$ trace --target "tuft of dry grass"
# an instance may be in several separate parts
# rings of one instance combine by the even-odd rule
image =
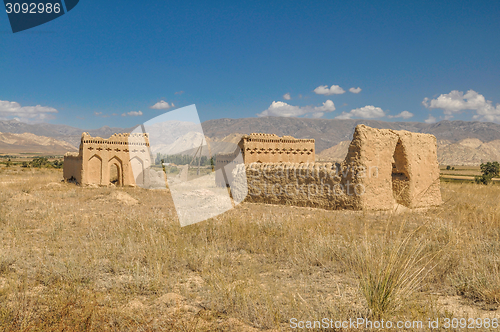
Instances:
[[[424,279],[434,268],[433,264],[436,260],[439,253],[429,248],[429,241],[417,235],[421,227],[411,231],[408,235],[403,235],[404,221],[400,226],[398,233],[384,238],[373,241],[366,234],[363,241],[352,248],[352,259],[350,266],[359,279],[360,290],[366,300],[370,312],[370,316],[379,319],[399,312],[404,305],[408,305],[411,299],[420,288]]]

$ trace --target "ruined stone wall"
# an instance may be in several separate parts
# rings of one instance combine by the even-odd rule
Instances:
[[[372,128],[360,124],[355,130],[346,159],[340,164],[332,164],[308,163],[304,164],[290,163],[256,163],[245,166],[248,189],[246,201],[276,204],[317,207],[327,209],[351,209],[355,210],[370,209],[381,210],[392,209],[398,204],[411,208],[435,206],[442,203],[439,185],[439,169],[437,161],[437,152],[436,139],[433,135]]]
[[[265,164],[255,163],[245,166],[248,190],[246,201],[253,202],[313,207],[327,209],[359,209],[359,196],[362,192],[362,188],[353,186],[342,174],[342,166],[329,163],[324,164],[314,163],[269,163]]]
[[[98,137],[92,137],[87,133],[83,133],[81,139],[80,148],[78,156],[72,155],[66,155],[64,161],[64,179],[69,181],[71,177],[76,178],[78,183],[86,185],[88,184],[105,185],[110,184],[111,174],[115,176],[117,181],[116,184],[125,186],[144,185],[148,180],[146,170],[151,166],[151,159],[149,147],[149,139],[147,134],[114,134],[109,139],[105,139]]]

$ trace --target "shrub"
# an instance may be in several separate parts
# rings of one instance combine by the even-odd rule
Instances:
[[[474,181],[478,184],[484,184],[486,185],[490,183],[491,183],[493,177],[499,177],[500,168],[500,164],[499,163],[495,161],[496,162],[488,162],[484,164],[482,163],[480,166],[482,174],[481,176],[476,176]]]

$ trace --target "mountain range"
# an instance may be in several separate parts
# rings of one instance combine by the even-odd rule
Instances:
[[[322,158],[339,158],[346,150],[355,128],[359,124],[363,124],[373,127],[433,134],[438,140],[438,156],[440,163],[453,165],[470,164],[477,164],[483,161],[500,160],[500,124],[483,122],[450,121],[446,120],[431,124],[416,122],[387,122],[375,120],[352,120],[293,118],[271,117],[261,118],[221,119],[204,121],[201,125],[209,143],[222,142],[233,143],[237,141],[236,136],[255,132],[266,133],[273,133],[279,136],[288,135],[298,138],[315,138],[317,155]],[[93,136],[107,138],[115,133],[131,132],[135,128],[124,128],[104,126],[98,129],[86,130],[69,126],[44,123],[40,124],[28,124],[14,120],[0,121],[0,132],[4,133],[19,134],[27,133],[47,137],[70,144],[64,148],[64,143],[53,143],[71,152],[70,146],[78,147],[82,131],[87,132]],[[174,126],[166,124],[156,126],[150,136],[153,141],[159,140],[164,144],[169,145],[168,150],[172,151],[193,149],[196,144],[190,145],[184,141],[182,130],[188,135],[189,125],[185,124],[178,124]],[[21,151],[31,145],[27,136],[22,144],[13,142]],[[0,143],[0,153],[7,151],[13,151],[14,147],[7,148],[8,143]]]
[[[24,153],[59,155],[72,151],[77,151],[76,147],[66,142],[50,137],[40,136],[30,133],[14,134],[16,133],[4,133],[0,132],[0,153],[7,154],[12,154],[21,152]]]
[[[457,165],[472,166],[491,161],[500,161],[500,140],[496,140],[488,142],[483,142],[478,139],[472,138],[468,138],[456,142],[452,142],[448,140],[437,140],[437,149],[438,161],[440,165]],[[340,162],[344,160],[347,154],[350,141],[342,141],[342,142],[317,154],[317,160],[322,161],[331,161]]]

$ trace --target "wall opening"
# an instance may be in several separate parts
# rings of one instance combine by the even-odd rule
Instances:
[[[116,156],[115,156],[109,160],[109,179],[110,183],[114,184],[117,186],[123,186],[123,166],[121,160]]]
[[[94,155],[89,159],[88,164],[88,175],[87,182],[90,184],[96,184],[100,185],[101,184],[102,174],[102,161],[100,157],[96,155]]]
[[[393,195],[397,203],[405,206],[409,207],[410,203],[410,194],[409,187],[410,181],[408,169],[408,160],[406,152],[401,141],[402,140],[398,140],[394,153],[392,161],[392,185]]]
[[[110,173],[110,183],[111,183],[117,186],[121,186],[122,185],[121,180],[121,174],[120,169],[118,164],[114,163],[110,165],[109,175]]]

